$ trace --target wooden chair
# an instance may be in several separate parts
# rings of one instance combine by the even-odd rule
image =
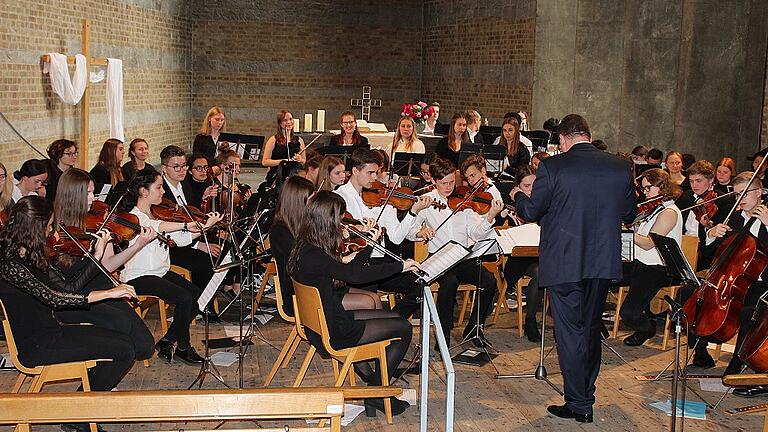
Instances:
[[[698,237],[693,236],[683,235],[681,239],[681,248],[686,259],[693,269],[697,267],[698,253],[698,245],[699,241]],[[619,287],[617,294],[617,299],[614,320],[613,330],[612,334],[615,339],[618,335],[620,319],[620,310],[629,287]],[[665,295],[675,298],[680,285],[672,285],[661,289],[656,297],[661,299]],[[665,323],[662,346],[665,350],[669,339],[670,324],[671,322],[668,315]]]
[[[291,330],[270,372],[266,378],[264,383],[264,387],[269,386],[280,368],[286,368],[298,347],[303,342],[307,343],[311,352],[308,351],[307,356],[310,360],[302,363],[302,368],[293,387],[298,387],[301,383],[314,353],[314,347],[303,337],[297,331],[295,318],[287,314],[283,300],[282,290],[279,280],[279,275],[276,273],[274,277],[274,283],[276,298],[276,305],[279,315],[283,320],[292,324]],[[297,379],[301,376],[301,380]]]
[[[761,373],[759,374],[747,374],[727,375],[723,377],[723,384],[731,387],[747,386],[768,385],[768,374]],[[764,415],[764,421],[763,432],[768,432],[768,404],[759,404],[751,406],[738,408],[732,410],[728,410],[727,414],[738,414],[753,413],[763,411],[767,414]]]
[[[320,335],[324,348],[330,355],[334,361],[334,372],[339,363],[342,363],[341,369],[336,376],[335,387],[341,387],[350,372],[353,364],[357,362],[378,359],[382,386],[389,386],[389,381],[386,357],[386,349],[395,339],[389,339],[337,350],[332,347],[328,328],[319,291],[314,287],[302,284],[293,280],[295,294],[293,298],[296,324],[297,329],[307,328]],[[390,399],[384,395],[378,396],[372,395],[372,397],[384,397],[385,413],[388,425],[393,423]],[[306,338],[306,333],[301,335]]]
[[[20,393],[27,378],[33,378],[26,393],[39,393],[44,385],[48,383],[76,380],[82,382],[83,392],[91,392],[88,371],[99,363],[111,361],[110,359],[93,359],[81,361],[61,363],[32,367],[25,366],[18,358],[18,350],[5,306],[0,299],[0,308],[3,314],[2,324],[10,357],[14,366],[20,373],[11,393]],[[91,423],[90,428],[92,432],[96,432],[96,425]]]

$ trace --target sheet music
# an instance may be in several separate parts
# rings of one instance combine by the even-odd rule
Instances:
[[[104,185],[99,193],[95,194],[95,196],[99,198],[103,198],[107,197],[112,186],[111,184],[104,184]]]
[[[215,272],[198,299],[198,304],[199,310],[203,311],[204,309],[213,297],[226,276],[228,272],[227,271]],[[222,259],[221,265],[225,265],[232,262],[232,253],[230,252]]]
[[[447,243],[436,252],[424,261],[420,266],[427,275],[424,279],[427,284],[430,284],[447,270],[470,254],[470,250],[452,241]]]
[[[621,241],[622,249],[621,253],[622,261],[629,262],[633,261],[634,257],[634,232],[630,230],[622,230],[621,237]]]
[[[486,239],[477,241],[473,246],[469,255],[468,255],[462,260],[467,260],[475,258],[482,256],[495,254],[502,253],[499,244],[494,237],[489,239]]]
[[[539,246],[540,234],[540,228],[538,224],[532,223],[528,223],[520,226],[501,229],[496,230],[496,240],[503,254],[511,254],[514,247],[523,246]]]

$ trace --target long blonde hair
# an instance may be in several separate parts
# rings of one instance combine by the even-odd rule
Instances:
[[[4,184],[0,185],[0,210],[5,209],[8,205],[11,199],[13,191],[13,183],[11,178],[12,174],[8,172],[7,168],[0,161],[0,167],[6,175],[5,179]]]
[[[211,135],[210,118],[218,114],[221,114],[225,116],[225,120],[219,132],[224,131],[226,124],[226,116],[223,109],[217,106],[213,106],[215,107],[210,108],[207,113],[201,124],[200,133],[203,135]]]
[[[392,142],[393,152],[396,152],[398,149],[400,140],[403,139],[400,133],[399,127],[403,121],[410,121],[413,126],[413,132],[410,138],[404,141],[404,150],[409,153],[412,151],[413,142],[416,138],[416,126],[414,120],[410,117],[404,116],[400,118],[396,127],[396,132]]]

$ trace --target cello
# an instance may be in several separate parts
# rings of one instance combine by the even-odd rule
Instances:
[[[691,332],[712,342],[723,343],[735,336],[739,328],[739,315],[744,305],[745,295],[751,284],[758,280],[768,264],[768,248],[749,232],[757,218],[753,216],[747,221],[742,229],[725,239],[716,252],[713,264],[705,279],[686,302],[683,308],[684,312],[691,322]],[[751,188],[747,187],[740,195],[725,221],[726,224],[744,196]],[[754,179],[754,175],[746,185],[751,186]]]

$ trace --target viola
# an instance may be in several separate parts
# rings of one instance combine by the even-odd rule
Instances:
[[[341,256],[345,256],[355,252],[357,252],[365,248],[368,244],[366,240],[362,238],[358,237],[351,236],[350,238],[344,239],[338,249],[338,252]]]
[[[706,279],[685,303],[684,310],[691,323],[691,333],[717,343],[725,343],[737,334],[739,326],[739,316],[743,306],[746,293],[752,283],[758,279],[768,265],[768,248],[748,231],[757,218],[752,216],[741,230],[725,239],[718,249]]]
[[[117,243],[133,240],[141,231],[141,227],[138,216],[127,212],[115,212],[106,220],[111,210],[109,205],[101,201],[95,200],[85,219],[86,232],[95,232],[102,228],[107,228],[112,232],[113,240]],[[175,247],[175,242],[168,237],[158,234],[157,239],[159,241],[167,247]]]
[[[207,220],[208,216],[200,210],[191,205],[181,206],[164,197],[160,205],[151,205],[151,214],[157,219],[169,222],[192,223],[192,222],[204,224]]]
[[[6,222],[8,217],[8,213],[6,209],[2,209],[4,210],[0,210],[0,227],[4,226]]]
[[[65,227],[71,235],[83,248],[79,247],[71,238],[60,231],[53,233],[48,237],[45,249],[46,255],[50,260],[61,254],[83,257],[84,255],[83,250],[89,250],[91,246],[91,242],[94,238],[94,236],[81,230],[79,227]]]
[[[458,186],[448,198],[448,207],[455,211],[459,207],[459,211],[465,209],[470,209],[481,215],[483,215],[489,212],[494,198],[490,192],[482,191],[476,191],[471,197],[467,198],[468,194],[473,190],[466,186]],[[504,209],[508,210],[512,216],[516,214],[515,207],[511,204],[505,204]]]
[[[716,203],[717,193],[713,190],[709,190],[708,192],[699,198],[696,202],[697,206],[692,209],[698,221],[707,228],[710,228],[713,224],[712,219],[718,211],[718,206]]]
[[[404,187],[398,187],[393,190],[387,187],[382,183],[378,181],[374,181],[370,188],[364,188],[362,194],[363,201],[369,207],[378,207],[388,203],[397,209],[402,211],[410,209],[419,196],[414,195],[411,189]],[[433,202],[432,207],[439,209],[446,209],[445,204]]]

